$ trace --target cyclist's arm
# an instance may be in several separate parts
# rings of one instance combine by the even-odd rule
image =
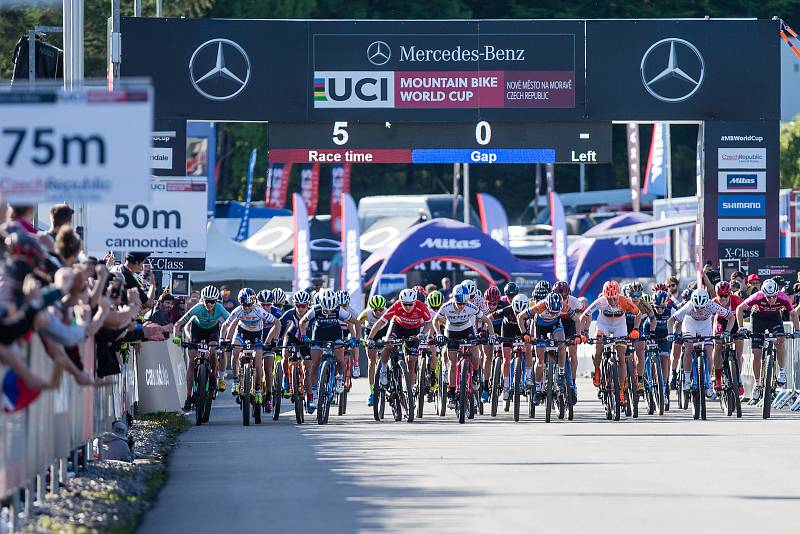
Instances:
[[[351,314],[350,313],[350,317],[346,320],[348,325],[348,329],[353,339],[361,339],[360,331],[360,327],[361,323],[355,315]]]
[[[711,299],[715,298],[716,296],[715,288],[708,277],[707,273],[711,266],[705,266],[702,271],[702,276],[704,285],[708,292]]]
[[[375,323],[370,330],[369,335],[369,339],[374,339],[377,334],[388,322],[383,315]]]
[[[486,325],[486,327],[490,334],[494,334],[494,328],[493,324],[491,320],[487,315],[483,314],[480,318],[482,322]]]
[[[750,311],[751,307],[745,302],[742,302],[736,309],[736,322],[742,327],[744,323],[744,312]]]
[[[529,315],[528,310],[525,310],[516,315],[517,322],[520,332],[526,331],[528,327],[527,323]]]
[[[800,331],[800,320],[798,314],[798,309],[789,307],[789,315],[791,320],[793,324],[794,330],[795,332]]]
[[[265,341],[268,343],[272,342],[280,333],[281,329],[281,324],[279,320],[273,321],[273,323],[268,333]]]
[[[310,308],[307,312],[298,322],[298,326],[301,336],[305,336],[307,331],[307,326],[309,322],[315,317],[315,312],[314,308]]]
[[[230,340],[233,336],[232,335],[236,330],[239,323],[239,319],[235,317],[232,321],[223,323],[223,328],[221,328],[221,337],[226,340]]]
[[[187,323],[193,319],[194,315],[194,307],[192,307],[176,322],[173,328],[173,336],[177,337],[180,336],[182,329]]]

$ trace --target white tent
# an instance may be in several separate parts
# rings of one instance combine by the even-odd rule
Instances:
[[[226,236],[212,222],[208,226],[206,270],[202,272],[192,273],[192,282],[215,282],[239,280],[254,281],[287,282],[292,280],[293,272],[292,266],[287,264],[270,262],[263,256],[244,247]]]

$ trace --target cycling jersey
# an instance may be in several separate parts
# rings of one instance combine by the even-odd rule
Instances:
[[[436,314],[435,319],[441,318],[446,321],[445,329],[449,332],[462,332],[473,328],[474,320],[478,320],[483,318],[484,314],[476,304],[469,302],[463,304],[460,310],[456,308],[456,303],[451,300],[444,304]]]
[[[553,312],[548,309],[546,300],[539,301],[535,306],[527,309],[527,317],[536,317],[536,325],[553,325],[560,321],[562,316],[570,318],[574,316],[577,310],[570,307],[571,301],[568,299],[563,301],[561,310]],[[577,302],[577,306],[581,308],[579,299],[573,299]]]
[[[370,328],[378,321],[379,317],[377,317],[372,309],[368,308],[360,313],[357,320],[362,324]]]
[[[500,301],[495,310],[491,311],[487,314],[492,322],[495,332],[499,332],[501,328],[504,321],[504,317],[496,315],[498,311],[499,312],[506,308],[511,309],[510,304]]]
[[[282,314],[279,320],[281,325],[281,330],[280,337],[282,338],[288,334],[295,341],[299,341],[301,338],[299,331],[299,317],[296,309],[292,308]]]
[[[230,315],[218,301],[210,313],[203,303],[196,304],[181,317],[180,322],[187,322],[192,323],[205,330],[210,330],[225,322]]]
[[[731,311],[731,315],[727,318],[720,316],[717,317],[717,333],[720,333],[726,329],[728,320],[736,321],[735,311],[739,305],[743,302],[743,299],[737,295],[733,294],[729,297],[728,305],[724,305],[720,302],[719,297],[715,297],[712,301]],[[735,333],[738,329],[738,324],[734,324],[732,332]]]
[[[587,312],[592,314],[599,311],[601,317],[613,320],[623,318],[626,312],[630,312],[636,315],[640,313],[639,308],[632,303],[627,297],[621,296],[617,298],[617,304],[612,306],[604,296],[601,296],[588,306]]]
[[[252,306],[249,310],[245,310],[241,305],[235,308],[230,314],[223,326],[228,326],[238,319],[237,331],[242,330],[250,332],[260,332],[275,322],[276,318],[259,306]]]
[[[718,314],[722,317],[728,317],[732,312],[713,301],[708,302],[706,306],[702,308],[696,308],[690,300],[674,313],[673,317],[676,321],[680,321],[687,317],[699,322],[710,321],[713,316]]]
[[[321,306],[317,305],[309,309],[304,318],[305,321],[314,320],[315,322],[315,328],[340,328],[340,321],[348,321],[353,319],[353,313],[342,308],[335,308],[332,310],[324,310]]]
[[[792,301],[785,292],[778,292],[774,303],[769,303],[766,297],[762,291],[758,291],[743,301],[752,310],[752,314],[778,314],[782,311],[790,312],[792,309]]]
[[[489,313],[489,309],[488,304],[485,298],[480,295],[476,295],[470,299],[470,302],[478,307],[483,314],[485,315]]]
[[[402,303],[398,301],[393,304],[385,311],[383,317],[387,322],[393,319],[396,324],[405,329],[413,329],[422,327],[427,322],[431,320],[430,312],[427,305],[415,299],[412,309],[407,311],[402,307]]]

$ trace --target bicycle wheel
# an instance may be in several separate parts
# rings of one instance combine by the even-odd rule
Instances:
[[[250,426],[250,415],[252,404],[252,397],[251,393],[252,385],[252,379],[249,365],[244,368],[242,385],[244,393],[240,393],[242,404],[241,403],[242,408],[243,426]]]
[[[469,408],[468,401],[468,390],[470,377],[469,376],[469,369],[466,361],[461,361],[459,372],[459,391],[456,406],[456,410],[458,413],[459,423],[464,425],[466,417],[466,413]]]
[[[304,421],[304,414],[305,402],[304,393],[302,390],[300,372],[298,365],[292,365],[292,398],[295,414],[297,424],[302,424]]]
[[[699,398],[700,418],[705,421],[707,417],[706,390],[706,359],[705,355],[698,358],[698,380]]]
[[[415,414],[415,396],[409,379],[408,368],[408,362],[402,358],[399,362],[399,377],[398,398],[401,409],[401,416],[405,418],[409,423],[413,422]]]
[[[656,383],[656,373],[654,361],[651,358],[647,364],[645,379],[645,393],[648,410],[648,415],[652,415],[655,413],[657,406],[656,398],[657,394]]]
[[[490,413],[492,417],[496,417],[500,397],[502,389],[502,366],[503,362],[502,358],[495,358],[492,368],[492,373],[490,383]]]
[[[764,375],[763,386],[762,409],[762,419],[769,419],[771,414],[771,409],[773,389],[773,383],[775,372],[774,366],[775,362],[775,357],[774,353],[771,349],[766,359],[766,367],[763,371]]]
[[[417,380],[416,416],[416,418],[423,418],[424,407],[428,390],[428,363],[429,359],[427,353],[423,352],[422,356],[418,359]]]
[[[481,390],[484,382],[484,378],[482,368],[479,368],[477,372],[479,378],[478,381],[477,388],[475,383],[473,381],[473,393],[474,399],[473,404],[473,408],[477,408],[478,410],[473,409],[473,417],[477,410],[477,415],[484,415],[484,407],[481,394],[483,394]]]
[[[655,382],[655,393],[659,415],[663,416],[665,409],[665,397],[668,393],[664,379],[663,372],[663,368],[661,364],[660,356],[657,356],[655,363],[655,372],[654,376]]]
[[[317,421],[319,425],[327,424],[329,415],[330,399],[329,384],[332,370],[329,361],[324,361],[319,371],[319,381],[317,405]]]
[[[570,374],[568,374],[566,378],[567,382],[566,390],[568,397],[566,404],[567,408],[567,419],[571,421],[574,416],[574,405],[573,401],[574,389],[574,385]]]
[[[554,365],[553,360],[546,356],[548,359],[546,373],[545,387],[546,389],[546,397],[545,420],[548,424],[551,420],[551,414],[553,406],[553,379]]]
[[[210,396],[208,390],[208,378],[207,369],[204,364],[198,364],[195,373],[195,381],[194,385],[195,389],[194,400],[195,423],[199,427],[203,422],[206,405],[206,398]]]
[[[620,388],[619,373],[617,365],[611,364],[611,389],[610,393],[612,406],[611,412],[614,420],[619,422],[621,413],[620,398]]]
[[[437,402],[437,414],[442,417],[445,416],[447,409],[447,392],[448,388],[447,379],[447,369],[442,358],[439,359],[438,374],[437,394],[436,398]]]
[[[520,406],[521,386],[523,378],[522,373],[522,365],[519,357],[516,357],[513,362],[514,372],[512,380],[513,380],[513,388],[510,397],[513,397],[513,417],[515,422],[519,422]]]
[[[346,415],[348,393],[346,389],[339,395],[338,404],[338,415],[341,416]]]
[[[273,411],[272,417],[275,422],[280,418],[280,410],[283,393],[283,367],[279,361],[274,364],[272,391]]]
[[[734,407],[737,419],[742,417],[741,404],[741,399],[739,395],[739,389],[740,385],[739,380],[739,369],[738,362],[735,352],[729,357],[729,367],[731,374],[732,396]]]
[[[636,385],[635,372],[632,360],[628,358],[626,354],[626,364],[627,380],[624,388],[626,391],[626,397],[625,412],[627,417],[629,417],[633,414],[634,396],[636,389]],[[638,418],[638,406],[636,416]]]

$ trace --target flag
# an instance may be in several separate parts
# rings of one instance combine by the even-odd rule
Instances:
[[[568,269],[567,246],[568,248],[566,218],[564,208],[559,196],[556,192],[552,191],[549,193],[550,199],[550,209],[552,233],[554,268],[554,275],[556,280],[562,280],[566,281],[568,278]]]
[[[477,196],[478,204],[483,232],[489,235],[505,247],[509,248],[508,221],[506,212],[501,203],[494,196],[484,193],[479,193]]]
[[[341,197],[342,193],[350,193],[350,182],[351,164],[349,163],[332,165],[332,176],[330,202],[331,230],[335,235],[341,233]]]
[[[627,123],[627,139],[628,161],[632,208],[636,212],[640,211],[640,184],[641,180],[640,171],[640,154],[639,127],[637,123]]]
[[[548,194],[554,190],[554,164],[548,162],[545,166],[545,170],[546,182]]]
[[[356,313],[361,311],[363,298],[362,294],[361,259],[359,220],[356,203],[349,193],[341,193],[342,216],[341,245],[342,258],[340,286],[350,294],[351,300],[351,309]]]
[[[641,193],[651,195],[666,196],[667,165],[668,161],[666,150],[666,141],[669,134],[669,125],[666,123],[654,123],[653,132],[649,152],[643,189]]]
[[[303,164],[301,168],[300,177],[300,193],[305,202],[307,211],[310,216],[316,215],[318,203],[319,189],[319,181],[320,163]]]
[[[13,413],[24,409],[37,399],[40,394],[40,390],[35,390],[29,387],[17,374],[13,369],[9,369],[6,373],[4,378],[2,387],[3,409],[6,413]]]
[[[253,149],[250,156],[248,167],[248,171],[247,188],[245,205],[236,238],[237,242],[243,241],[249,237],[249,222],[252,197],[253,174],[257,157],[257,149]]]
[[[293,215],[294,237],[293,260],[294,273],[293,282],[293,291],[297,291],[306,290],[311,284],[310,232],[305,202],[300,194],[295,193],[293,196]]]
[[[270,208],[281,208],[285,205],[288,189],[288,185],[292,167],[291,163],[274,163],[267,166],[265,207]]]

